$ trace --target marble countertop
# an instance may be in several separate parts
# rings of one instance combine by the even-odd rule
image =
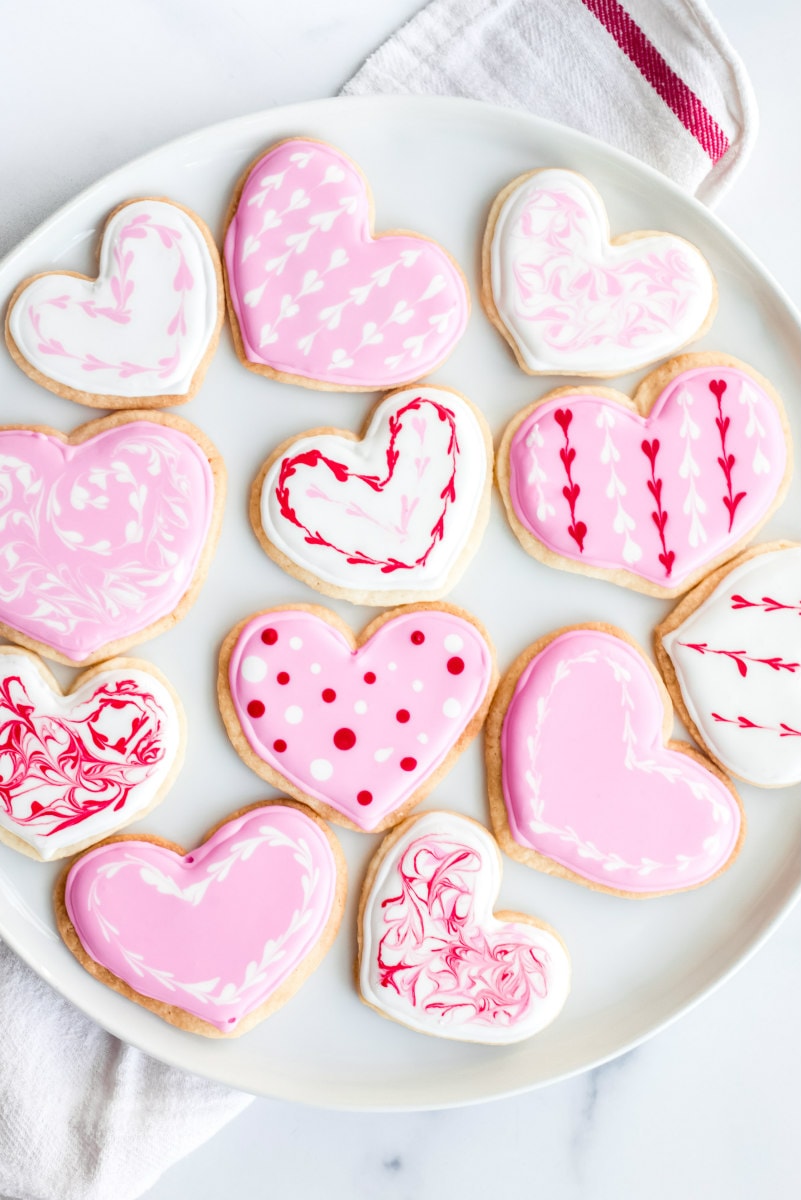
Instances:
[[[798,1000],[801,990],[801,909],[798,905],[768,943],[737,975],[687,1016],[633,1052],[597,1070],[543,1091],[488,1105],[444,1112],[392,1115],[329,1113],[259,1099],[216,1138],[174,1168],[148,1193],[149,1200],[279,1196],[333,1200],[472,1199],[514,1188],[567,1200],[643,1195],[649,1200],[787,1198],[801,1189],[798,1149],[801,1064]],[[3,123],[4,194],[0,212],[0,253],[4,253],[70,196],[109,170],[180,134],[213,122],[279,104],[334,94],[368,53],[421,6],[421,0],[304,0],[284,6],[273,0],[194,0],[191,5],[175,0],[83,0],[68,9],[58,0],[14,8],[10,44],[26,50],[6,57],[0,81]],[[754,154],[718,213],[769,267],[797,304],[801,304],[801,226],[798,221],[801,168],[796,139],[801,96],[796,50],[801,41],[801,9],[795,0],[756,5],[745,0],[713,0],[712,8],[748,66],[760,106],[761,130]]]

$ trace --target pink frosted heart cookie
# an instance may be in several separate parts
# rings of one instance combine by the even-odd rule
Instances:
[[[488,518],[492,477],[492,440],[487,424],[477,409],[460,394],[445,388],[416,387],[389,394],[374,409],[361,440],[346,431],[327,428],[309,431],[282,444],[262,466],[251,495],[251,522],[263,548],[283,569],[320,591],[357,602],[383,606],[443,596],[458,579],[478,545]]]
[[[470,304],[466,280],[454,260],[435,242],[418,234],[399,230],[373,235],[373,200],[365,177],[348,157],[327,143],[307,138],[290,138],[273,146],[248,167],[238,185],[229,212],[224,248],[224,262],[229,311],[237,352],[246,368],[280,380],[327,390],[374,390],[408,383],[432,371],[446,359],[465,330]]]
[[[410,818],[385,838],[369,866],[360,902],[357,977],[362,1000],[382,1015],[423,1033],[457,1040],[505,1046],[537,1034],[559,1014],[569,994],[571,970],[567,949],[555,932],[534,918],[517,912],[492,912],[501,885],[501,857],[494,838],[477,822],[450,812],[429,812]]]
[[[53,392],[89,406],[101,408],[161,407],[185,403],[198,390],[216,347],[225,310],[220,258],[208,228],[193,212],[170,200],[146,198],[127,201],[110,213],[101,238],[97,279],[64,271],[42,273],[25,280],[13,295],[6,318],[6,340],[13,359],[32,379]]]
[[[759,787],[783,787],[801,783],[801,545],[774,543],[755,547],[702,581],[656,629],[655,644],[658,663],[677,709],[695,738],[725,770]]]
[[[497,458],[498,481],[512,528],[526,551],[550,565],[610,580],[648,594],[671,597],[688,590],[715,566],[730,558],[753,537],[784,498],[792,470],[789,429],[779,396],[769,383],[746,364],[722,354],[693,354],[674,359],[645,378],[632,399],[611,389],[594,387],[556,389],[518,414],[504,432]]]
[[[71,952],[94,977],[179,1028],[212,1037],[241,1035],[285,1003],[321,961],[336,936],[345,901],[346,867],[338,842],[322,821],[292,801],[278,801],[248,807],[224,820],[193,852],[150,836],[114,838],[82,854],[64,871],[56,886],[55,903],[58,930]]]
[[[608,625],[566,627],[537,641],[518,658],[501,683],[488,720],[486,750],[492,820],[503,850],[539,871],[562,876],[596,890],[634,898],[661,895],[699,887],[729,867],[739,851],[745,832],[745,817],[738,798],[726,775],[687,744],[669,740],[673,722],[671,701],[656,672],[633,641]]]
[[[381,614],[356,637],[329,609],[301,605],[267,610],[240,623],[227,637],[221,650],[218,683],[219,704],[229,737],[243,760],[261,776],[311,806],[327,818],[352,829],[375,831],[397,824],[407,811],[426,796],[482,726],[497,677],[492,646],[484,628],[464,610],[444,605],[425,604]]]
[[[53,676],[35,655],[14,646],[1,646],[0,651],[0,840],[32,857],[46,861],[70,855],[148,813],[169,789],[182,765],[185,741],[185,721],[180,701],[167,680],[154,667],[136,659],[115,659],[82,674],[64,694]]]
[[[505,187],[493,203],[484,240],[482,300],[489,317],[510,344],[522,369],[531,374],[583,374],[603,377],[621,375],[672,354],[701,336],[711,324],[717,307],[717,286],[708,263],[694,245],[672,234],[636,230],[610,240],[607,214],[601,197],[587,179],[573,171],[551,168],[523,174]]]
[[[215,447],[196,427],[172,415],[124,413],[89,422],[66,435],[47,427],[0,427],[0,634],[67,665],[96,662],[152,637],[182,617],[196,597],[207,571],[219,533],[225,490],[225,467]]]

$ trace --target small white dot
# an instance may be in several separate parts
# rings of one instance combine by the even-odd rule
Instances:
[[[298,650],[302,648],[303,643],[301,638],[297,636],[293,636],[289,641],[289,645],[292,650]]]
[[[388,670],[391,671],[395,671],[397,668],[397,664],[394,662],[389,662],[387,665]]]
[[[311,664],[310,669],[312,674],[319,675],[322,669],[320,664],[315,662]]]
[[[457,718],[461,712],[461,703],[455,698],[448,698],[443,705],[443,714],[449,718]]]
[[[445,638],[444,643],[445,649],[450,652],[455,653],[463,649],[463,638],[456,634],[450,634]]]
[[[418,680],[414,680],[411,685],[414,692],[421,692],[424,686],[422,681]]]
[[[385,748],[381,748],[374,752],[374,758],[376,762],[383,763],[393,754],[393,747],[387,747]]]
[[[332,765],[328,760],[322,759],[316,759],[311,762],[310,767],[310,771],[313,778],[319,781],[325,781],[329,779],[334,771]]]
[[[246,681],[256,683],[264,679],[267,670],[266,663],[261,659],[253,655],[245,657],[241,665],[241,672],[242,676]]]
[[[424,745],[428,743],[428,735],[424,733],[418,733],[417,738],[418,742]]]
[[[297,725],[303,720],[303,711],[300,707],[295,705],[287,708],[284,714],[284,718],[287,723],[291,725]]]
[[[367,703],[363,700],[357,700],[354,705],[354,711],[358,714],[363,714],[367,712]]]

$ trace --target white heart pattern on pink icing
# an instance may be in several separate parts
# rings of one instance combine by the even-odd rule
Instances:
[[[246,760],[256,770],[310,804],[320,803],[362,830],[371,830],[394,823],[403,807],[422,799],[426,782],[450,757],[469,725],[485,704],[494,674],[493,651],[477,626],[455,611],[427,607],[390,615],[357,650],[341,630],[312,611],[272,609],[251,619],[237,632],[228,663],[226,681],[235,712],[233,722],[227,717],[229,732],[237,745],[243,733],[249,750]]]
[[[231,305],[246,363],[291,376],[295,382],[368,389],[393,386],[421,378],[445,359],[465,330],[470,300],[462,275],[445,251],[433,241],[408,233],[371,234],[371,200],[364,177],[349,158],[328,144],[305,139],[291,139],[269,149],[249,171],[225,237],[224,256]]]
[[[186,396],[192,389],[196,373],[216,336],[220,312],[218,262],[197,221],[184,208],[163,200],[148,199],[129,202],[114,212],[104,231],[96,281],[57,272],[37,276],[22,289],[9,312],[9,331],[19,353],[39,373],[71,391],[129,400]]]
[[[618,375],[669,355],[700,335],[716,302],[716,285],[708,264],[695,246],[671,234],[638,234],[610,245],[604,203],[589,181],[571,170],[544,169],[523,178],[501,204],[491,239],[491,284],[495,309],[526,369],[533,373]]]
[[[205,449],[191,434],[192,426],[132,417],[113,417],[89,424],[98,431],[81,442],[27,428],[0,428],[0,623],[73,662],[84,662],[110,643],[140,641],[139,633],[172,614],[192,585],[210,531],[215,505],[215,478]]]

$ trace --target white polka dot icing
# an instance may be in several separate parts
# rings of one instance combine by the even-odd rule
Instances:
[[[425,795],[426,782],[448,757],[475,716],[485,707],[494,675],[494,658],[489,642],[476,625],[450,608],[431,608],[390,614],[357,650],[338,628],[315,613],[302,610],[271,610],[252,619],[239,632],[228,661],[228,682],[234,713],[226,718],[232,735],[243,733],[247,743],[246,762],[272,779],[277,775],[292,794],[331,809],[364,831],[390,826],[404,807]],[[251,658],[264,664],[264,676],[254,680]],[[292,650],[292,640],[301,638],[302,649]]]

